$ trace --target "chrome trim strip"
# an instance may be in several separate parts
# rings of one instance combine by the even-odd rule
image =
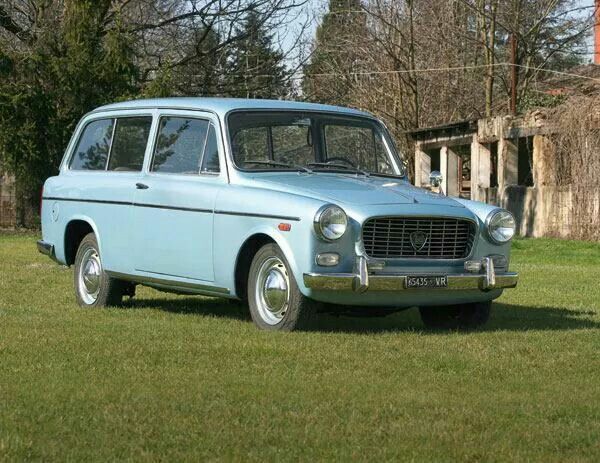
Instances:
[[[176,206],[168,206],[156,204],[142,203],[132,203],[132,206],[137,207],[154,208],[158,209],[162,209],[193,212],[206,213],[212,213],[213,211],[209,209],[193,208],[182,207]]]
[[[155,285],[167,288],[168,289],[190,292],[201,294],[222,296],[230,294],[230,289],[196,283],[176,281],[153,277],[137,275],[133,275],[106,270],[106,273],[110,275],[111,277],[150,286]]]
[[[108,170],[108,166],[110,162],[114,144],[114,138],[116,131],[117,123],[118,123],[116,118],[113,118],[113,123],[110,144],[109,149],[104,170],[106,173]],[[78,146],[82,139],[85,129],[81,131],[80,141],[79,139]],[[146,148],[147,148],[149,140],[147,138],[146,143]],[[152,116],[150,116],[151,122],[152,124]],[[75,154],[75,148],[73,151],[73,155]],[[73,159],[72,155],[71,159]],[[76,148],[79,146],[74,147]],[[141,168],[140,171],[141,173]]]
[[[104,200],[84,199],[53,197],[43,197],[42,200],[50,200],[74,202],[96,203],[101,204],[124,205],[138,207],[142,207],[163,209],[183,211],[205,213],[212,213],[222,215],[226,215],[250,217],[264,218],[281,220],[298,221],[302,220],[298,217],[284,216],[267,214],[244,212],[217,210],[204,209],[162,205],[158,204],[140,203],[121,201]]]
[[[254,217],[275,219],[282,220],[298,221],[302,220],[298,217],[273,215],[268,214],[252,213],[241,212],[233,211],[215,210],[214,212],[215,214],[226,215],[240,216],[249,217]]]
[[[58,197],[44,196],[41,200],[54,200],[59,201],[76,202],[97,203],[101,204],[124,205],[128,205],[130,206],[135,205],[131,202],[122,201],[106,200],[81,199],[75,198],[68,198]]]
[[[348,273],[306,273],[302,276],[306,287],[316,290],[339,291],[356,291],[355,286],[357,275]],[[407,275],[403,274],[391,274],[387,275],[369,275],[368,280],[368,291],[418,291],[421,289],[415,288],[406,288],[406,281]],[[456,275],[447,275],[448,279],[448,288],[439,288],[440,291],[449,290],[478,290],[485,291],[493,288],[486,286],[487,279],[485,274],[474,275],[472,274],[460,274]],[[494,289],[505,288],[513,288],[517,286],[518,280],[518,273],[510,273],[495,275],[495,282]],[[427,289],[433,291],[439,289]]]

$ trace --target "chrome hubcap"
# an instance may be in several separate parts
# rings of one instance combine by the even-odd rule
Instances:
[[[93,304],[97,299],[100,287],[100,282],[102,271],[101,261],[98,253],[94,248],[90,248],[85,251],[78,272],[78,288],[80,296],[86,304]]]
[[[270,257],[262,263],[258,273],[258,279],[256,287],[256,298],[258,311],[263,321],[271,325],[279,323],[283,318],[288,308],[289,292],[289,278],[287,270],[282,261],[277,257]]]

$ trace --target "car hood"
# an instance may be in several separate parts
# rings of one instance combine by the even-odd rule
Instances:
[[[260,184],[264,187],[306,196],[308,195],[332,202],[362,205],[407,204],[418,204],[416,203],[464,208],[462,204],[448,197],[415,187],[406,181],[401,179],[349,174],[323,173],[280,173],[264,174],[253,178],[254,184]]]

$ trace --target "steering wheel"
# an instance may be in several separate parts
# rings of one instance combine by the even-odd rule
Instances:
[[[336,163],[333,161],[339,161],[347,164],[354,168],[356,168],[356,165],[346,158],[342,157],[330,157],[332,158],[327,158],[326,162],[327,164],[331,164]]]

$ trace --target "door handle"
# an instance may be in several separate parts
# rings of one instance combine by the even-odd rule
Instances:
[[[141,183],[136,183],[136,188],[139,189],[148,189],[149,187],[148,185]]]

